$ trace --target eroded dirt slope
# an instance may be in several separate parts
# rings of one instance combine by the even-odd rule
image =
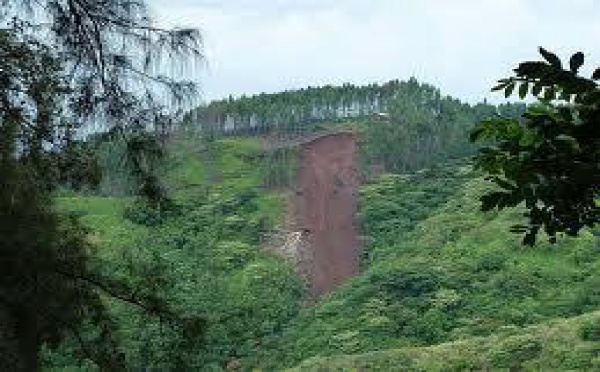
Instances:
[[[357,204],[358,188],[360,183],[357,156],[357,142],[354,134],[345,132],[325,135],[300,145],[298,162],[296,198],[294,204],[295,224],[297,229],[303,233],[303,248],[309,252],[300,252],[303,258],[300,263],[302,272],[308,277],[313,294],[317,296],[327,293],[350,277],[356,275],[359,269],[359,244],[357,216]]]

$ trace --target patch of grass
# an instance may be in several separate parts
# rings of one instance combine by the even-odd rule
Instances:
[[[199,137],[177,137],[172,139],[168,146],[169,156],[166,166],[166,182],[170,189],[174,191],[176,196],[184,198],[194,195],[194,191],[204,191],[208,188],[213,187],[244,186],[260,186],[260,144],[258,140],[253,138],[240,138],[236,137],[211,140],[204,140]]]
[[[90,229],[90,233],[89,237],[91,241],[98,249],[100,255],[104,258],[115,258],[122,250],[137,244],[138,240],[143,238],[147,235],[148,231],[146,227],[135,224],[123,217],[123,212],[128,205],[133,202],[133,198],[89,197],[60,197],[55,199],[56,207],[59,211],[73,213],[79,216],[84,226]]]

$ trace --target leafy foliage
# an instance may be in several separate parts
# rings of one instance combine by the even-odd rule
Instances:
[[[340,370],[375,370],[398,371],[478,370],[596,370],[600,366],[598,356],[598,346],[590,342],[583,342],[578,338],[576,330],[581,324],[597,321],[600,314],[596,312],[578,317],[567,319],[558,319],[554,321],[523,329],[517,334],[508,330],[486,338],[479,337],[426,347],[411,347],[377,351],[352,355],[338,355],[330,357],[316,357],[303,362],[290,371]]]
[[[449,96],[442,96],[439,90],[427,84],[420,84],[413,78],[406,82],[402,82],[396,87],[394,95],[388,102],[388,116],[368,120],[363,130],[364,138],[361,149],[363,165],[368,175],[370,168],[379,166],[388,171],[403,173],[429,168],[453,159],[459,159],[473,152],[474,148],[466,140],[467,132],[482,118],[500,111],[511,116],[522,111],[523,107],[519,105],[504,105],[497,107],[484,103],[471,106]]]
[[[493,343],[499,335],[519,335],[523,327],[559,317],[575,316],[598,308],[600,301],[596,287],[599,279],[600,253],[592,233],[587,233],[579,239],[565,239],[560,242],[562,249],[554,249],[548,242],[524,251],[518,240],[506,231],[520,211],[480,212],[478,198],[489,190],[489,185],[475,174],[450,165],[435,172],[410,178],[385,176],[372,184],[364,186],[361,195],[362,220],[367,239],[368,263],[361,274],[312,307],[302,310],[270,348],[278,352],[269,359],[265,358],[264,369],[292,366],[307,358],[319,356],[322,363],[351,361],[372,358],[383,369],[395,368],[390,355],[380,350],[395,349],[404,356],[404,348],[488,336]],[[537,351],[553,347],[551,342],[542,339],[516,338],[509,342],[495,345],[491,343],[471,353],[470,349],[449,349],[443,358],[436,360],[442,370],[450,359],[464,364],[461,368],[481,368],[479,356],[484,355],[488,367],[503,368],[527,364],[529,360],[544,361],[548,355]],[[560,359],[553,359],[557,370],[568,366],[589,365],[591,352],[589,346],[584,346],[587,351]],[[408,366],[416,359],[423,363],[430,359],[412,356],[406,362]],[[572,350],[568,343],[559,347],[563,356]],[[353,356],[327,357],[341,354],[357,354]],[[452,181],[451,174],[463,177]],[[479,345],[476,338],[471,345]]]
[[[181,214],[169,217],[153,228],[133,224],[123,217],[124,206],[133,201],[93,197],[64,198],[59,200],[63,210],[71,210],[84,215],[80,218],[98,234],[94,237],[100,248],[98,254],[117,275],[130,283],[135,288],[152,288],[176,307],[179,314],[207,319],[206,327],[200,330],[189,327],[182,329],[164,327],[159,320],[131,307],[112,301],[109,308],[116,321],[119,348],[128,367],[172,370],[225,369],[228,365],[246,367],[258,364],[259,350],[297,313],[304,285],[295,274],[290,264],[261,250],[259,238],[264,230],[271,229],[281,219],[282,205],[272,203],[277,194],[256,192],[261,186],[260,171],[264,160],[256,155],[258,151],[257,141],[245,139],[217,140],[212,145],[212,160],[219,164],[216,183],[211,179],[187,179],[193,173],[206,174],[203,169],[208,164],[183,161],[180,156],[188,156],[202,141],[181,137],[169,145],[185,151],[172,153],[171,163],[167,165],[175,196],[182,207]],[[63,368],[79,365],[72,355],[72,340],[66,340],[55,352],[45,353],[46,367]],[[93,329],[85,328],[82,336],[93,334]],[[124,225],[123,235],[115,233]]]
[[[406,81],[392,80],[383,84],[375,84],[361,85],[345,84],[338,86],[329,85],[269,94],[263,93],[256,95],[214,101],[193,111],[186,116],[186,125],[193,128],[199,125],[204,133],[237,135],[241,134],[254,135],[274,134],[285,137],[294,136],[330,129],[341,123],[371,121],[372,117],[384,118],[391,114],[398,130],[402,130],[402,125],[419,127],[418,145],[420,150],[424,150],[425,146],[432,146],[427,141],[427,130],[439,141],[458,139],[464,141],[463,132],[453,131],[454,127],[467,127],[474,124],[469,116],[474,114],[479,120],[482,111],[489,110],[495,111],[493,106],[483,103],[472,107],[449,97],[443,97],[437,89],[429,84],[419,83],[414,77]],[[457,137],[448,139],[436,136],[439,131],[444,129]]]
[[[541,48],[540,52],[546,61],[523,62],[515,70],[516,76],[500,80],[495,90],[504,90],[506,96],[510,96],[518,84],[521,99],[529,92],[539,99],[539,103],[531,106],[520,120],[498,117],[484,120],[471,134],[471,141],[488,141],[475,158],[478,168],[489,174],[490,180],[498,186],[498,190],[491,191],[482,197],[482,210],[501,209],[525,203],[528,224],[513,227],[513,231],[525,234],[523,243],[532,246],[540,229],[547,233],[551,242],[555,242],[558,233],[576,236],[583,227],[592,227],[600,220],[600,210],[597,203],[600,181],[600,135],[598,124],[600,120],[600,90],[596,81],[598,77],[598,69],[592,78],[584,78],[578,73],[584,62],[584,55],[578,52],[571,57],[568,68],[564,68],[560,60],[556,55]]]
[[[471,176],[467,167],[459,163],[451,165],[447,163],[441,167],[412,174],[400,175],[391,173],[382,175],[375,182],[363,186],[360,191],[360,210],[361,230],[364,237],[363,256],[363,264],[367,265],[371,262],[377,262],[385,258],[380,255],[392,253],[389,248],[408,235],[425,219],[438,208],[446,203],[456,192],[457,188],[465,182]]]
[[[600,341],[600,321],[596,319],[595,320],[591,320],[584,323],[580,328],[580,334],[582,339],[588,341]]]
[[[150,205],[143,199],[138,199],[134,204],[126,209],[124,213],[124,217],[135,223],[148,226],[157,226],[166,220],[175,216],[180,212],[178,207],[173,201],[164,202],[158,207]]]
[[[150,316],[159,316],[181,329],[200,329],[202,320],[182,317],[151,288],[134,286],[117,276],[90,254],[91,248],[85,231],[73,216],[59,212],[52,207],[52,195],[60,185],[69,184],[77,189],[88,183],[99,184],[101,171],[92,151],[75,140],[85,134],[91,123],[102,123],[105,131],[112,130],[112,134],[130,139],[128,153],[139,189],[153,206],[162,205],[166,198],[152,169],[152,160],[157,154],[157,137],[144,132],[149,124],[161,129],[172,122],[177,113],[165,110],[156,93],[165,93],[180,103],[194,93],[194,84],[156,75],[151,66],[162,52],[168,52],[170,58],[199,56],[200,46],[197,31],[152,29],[143,1],[48,0],[38,1],[2,0],[0,15],[0,194],[0,257],[2,276],[0,280],[0,370],[38,370],[38,353],[44,345],[53,349],[69,336],[77,343],[78,356],[93,360],[104,369],[125,370],[124,358],[118,347],[115,325],[106,306],[106,296],[142,309]],[[82,329],[90,330],[91,337],[81,338]],[[138,60],[140,54],[145,57],[144,63]],[[117,40],[124,42],[120,49]]]

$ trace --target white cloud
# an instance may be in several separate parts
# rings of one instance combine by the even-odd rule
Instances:
[[[271,0],[148,0],[158,19],[162,24],[199,27],[204,33],[209,70],[200,78],[207,99],[235,94],[275,91],[332,83],[352,82],[357,83],[382,82],[393,78],[406,79],[412,76],[439,86],[444,92],[474,102],[491,96],[488,88],[498,79],[506,76],[518,61],[537,57],[536,47],[542,45],[566,57],[577,50],[585,51],[590,60],[600,64],[600,32],[598,0],[439,0]]]

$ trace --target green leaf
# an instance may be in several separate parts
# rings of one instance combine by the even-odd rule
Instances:
[[[540,53],[546,61],[547,61],[553,66],[557,68],[562,69],[562,64],[560,60],[555,54],[548,51],[542,47],[540,47],[539,50]]]
[[[516,86],[516,84],[515,82],[511,82],[505,89],[505,97],[507,98],[511,96]]]
[[[584,63],[584,54],[581,52],[577,52],[571,57],[570,62],[569,61],[571,71],[577,73],[578,71]]]
[[[539,83],[537,84],[535,84],[532,89],[532,95],[537,96],[540,94],[543,88],[543,85]]]
[[[519,95],[520,99],[524,99],[526,96],[528,92],[529,88],[529,83],[527,82],[525,82],[521,84],[519,90]]]
[[[592,77],[593,80],[600,80],[600,67],[596,69],[593,74]]]
[[[547,65],[549,64],[539,61],[528,61],[520,63],[518,67],[514,70],[518,76],[539,77],[547,73],[548,69],[553,69]]]

